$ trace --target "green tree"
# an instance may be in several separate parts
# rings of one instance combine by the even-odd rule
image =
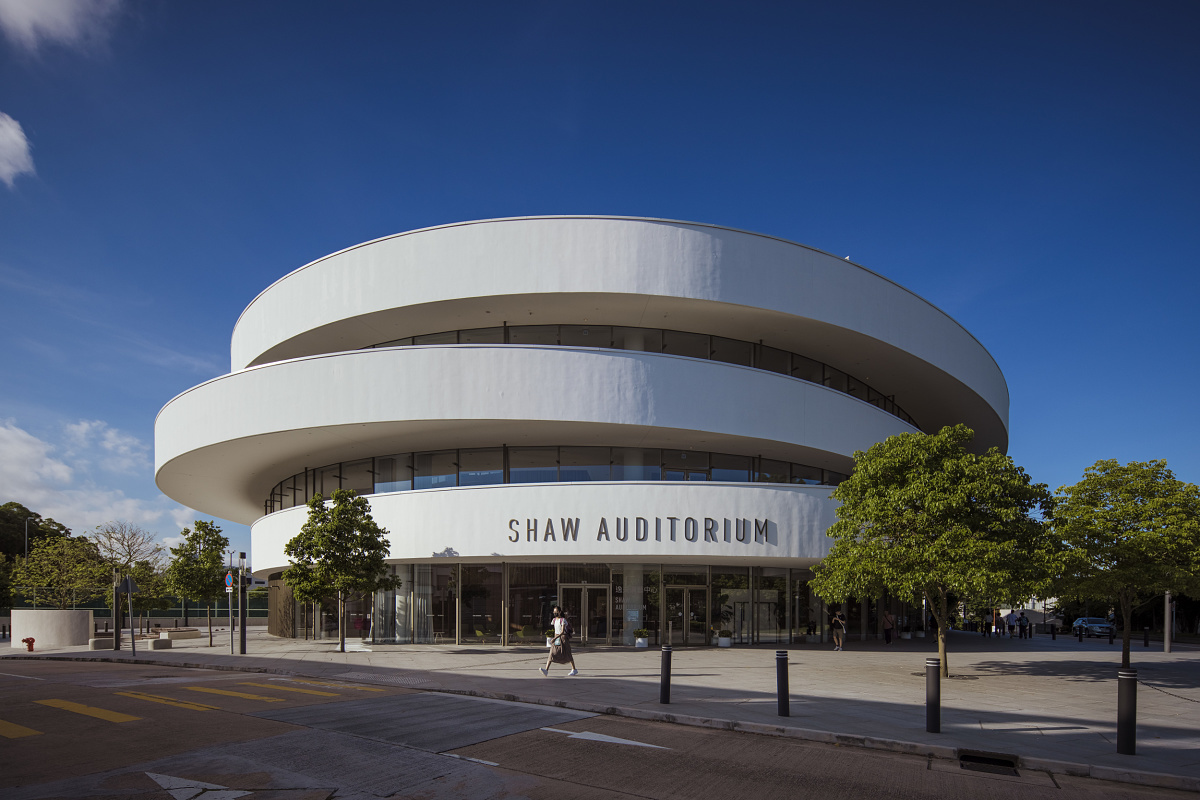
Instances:
[[[311,601],[328,594],[334,594],[338,600],[339,652],[345,652],[346,602],[352,595],[394,589],[400,585],[399,579],[389,574],[386,559],[389,551],[388,532],[377,525],[372,518],[368,501],[348,490],[335,490],[329,503],[317,492],[308,503],[309,515],[299,534],[290,540],[284,550],[293,565],[282,576],[298,599]]]
[[[900,434],[856,453],[854,473],[834,490],[832,497],[841,502],[829,536],[835,540],[831,552],[815,570],[814,591],[828,601],[877,596],[884,590],[911,604],[925,603],[937,622],[938,648],[943,676],[950,675],[945,643],[954,597],[1015,598],[1034,596],[1048,583],[1057,550],[1045,524],[1031,514],[1049,509],[1050,497],[1045,484],[1035,484],[1011,459],[994,448],[979,456],[965,450],[974,433],[962,424],[933,434]]]
[[[45,518],[16,502],[8,502],[0,506],[0,554],[13,557],[26,555],[25,543],[26,529],[28,529],[29,548],[31,553],[35,543],[46,539],[70,536],[72,531],[50,518]]]
[[[11,608],[12,601],[11,590],[11,575],[14,565],[14,560],[0,551],[0,608]]]
[[[1167,592],[1200,592],[1200,489],[1177,479],[1163,460],[1122,464],[1115,460],[1100,460],[1087,469],[1080,483],[1058,489],[1052,522],[1055,531],[1066,547],[1058,593],[1065,598],[1100,600],[1117,605],[1123,618],[1122,667],[1130,667],[1130,643],[1133,612],[1142,601]]]
[[[35,601],[47,600],[62,610],[100,595],[110,580],[108,569],[92,541],[83,538],[67,537],[55,537],[40,541],[27,559],[20,558],[13,573],[13,587]]]
[[[170,549],[171,560],[164,574],[166,585],[172,594],[198,602],[205,603],[207,610],[209,645],[213,647],[212,608],[225,589],[223,578],[223,558],[230,541],[223,535],[220,527],[210,521],[196,520],[192,529],[184,528],[181,532],[183,543]]]

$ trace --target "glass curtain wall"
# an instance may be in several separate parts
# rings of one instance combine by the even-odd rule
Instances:
[[[509,644],[544,645],[544,633],[550,628],[552,607],[558,602],[558,567],[554,564],[515,564],[509,566]]]
[[[749,568],[721,567],[712,567],[711,589],[712,609],[711,615],[713,626],[719,630],[730,630],[734,643],[748,643],[752,641],[751,626]]]
[[[500,644],[502,640],[503,626],[503,568],[501,564],[483,565],[462,564],[461,569],[461,579],[459,595],[460,617],[460,641],[465,644]]]
[[[755,625],[757,634],[756,641],[760,643],[778,643],[788,641],[787,604],[787,582],[788,570],[781,568],[757,568],[754,591],[755,597]]]

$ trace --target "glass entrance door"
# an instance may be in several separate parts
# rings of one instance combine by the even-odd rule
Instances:
[[[610,643],[609,619],[610,615],[609,586],[586,584],[560,584],[559,589],[560,604],[563,608],[575,631],[573,644],[584,645],[601,645]]]
[[[673,646],[695,646],[706,645],[710,643],[708,619],[708,589],[704,587],[690,587],[668,586],[665,590],[663,633],[666,641]]]

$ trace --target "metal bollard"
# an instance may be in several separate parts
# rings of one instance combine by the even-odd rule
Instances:
[[[927,714],[926,727],[928,733],[940,733],[940,658],[926,658],[926,708]]]
[[[1052,641],[1056,641],[1057,626],[1053,624],[1050,626],[1050,630]]]
[[[788,654],[786,650],[778,650],[776,654],[777,682],[777,715],[783,717],[790,717],[790,701],[788,679]]]
[[[1084,638],[1083,629],[1079,628],[1077,631],[1078,642],[1082,644]]]
[[[1114,644],[1115,630],[1111,628],[1110,627],[1109,639],[1109,643],[1110,645]]]
[[[1150,646],[1150,627],[1144,627],[1144,639],[1143,646],[1147,648]]]
[[[1124,755],[1135,755],[1136,747],[1136,708],[1137,670],[1120,670],[1118,674],[1118,711],[1117,734],[1117,753]]]
[[[662,645],[662,655],[660,685],[660,704],[670,704],[670,691],[672,648],[670,645]]]

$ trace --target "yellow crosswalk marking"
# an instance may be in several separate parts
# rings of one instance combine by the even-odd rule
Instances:
[[[282,698],[269,697],[265,696],[233,691],[204,687],[182,687],[188,690],[241,698],[269,702],[283,702]]]
[[[370,687],[318,681],[314,680],[294,679],[287,679],[292,682],[301,683],[311,685],[317,685],[330,687],[365,691],[376,692],[385,692],[386,689],[375,687]]]
[[[306,694],[333,697],[339,696],[337,693],[276,685],[278,684],[269,684],[249,682],[245,682],[240,685],[259,687]]]
[[[58,699],[46,699],[33,701],[40,704],[113,722],[127,722],[142,719],[139,717],[109,710]]]
[[[217,707],[183,700],[137,692],[117,692],[116,694],[133,698],[175,706],[192,710],[204,711],[211,710],[221,710]]]
[[[18,724],[0,720],[0,736],[10,739],[20,738],[29,736],[40,735],[42,732],[25,727]]]

